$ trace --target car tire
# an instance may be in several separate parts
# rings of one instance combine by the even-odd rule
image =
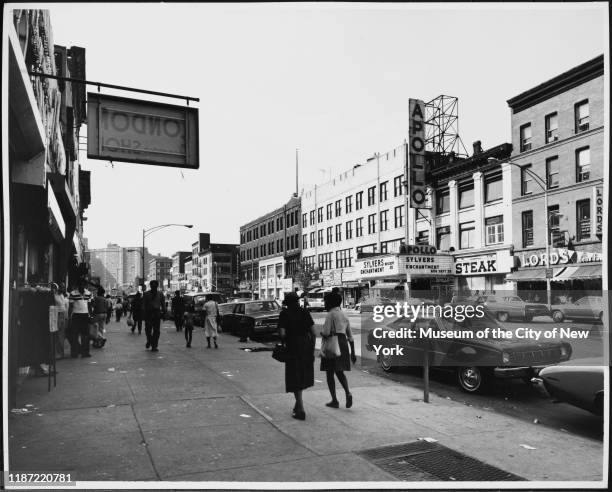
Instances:
[[[501,322],[506,322],[508,319],[508,313],[506,312],[498,312],[497,315],[497,319]]]
[[[457,370],[457,376],[458,382],[462,390],[468,393],[478,393],[484,391],[489,382],[489,376],[486,371],[482,368],[474,366],[458,367]]]
[[[551,316],[553,320],[553,321],[558,323],[563,321],[564,320],[564,316],[562,312],[558,310],[554,310]]]
[[[533,316],[531,315],[525,315],[524,317],[524,321],[527,322],[531,322],[533,320]]]
[[[390,356],[379,356],[378,359],[379,364],[381,368],[384,372],[393,372],[395,368],[393,364],[393,358]]]

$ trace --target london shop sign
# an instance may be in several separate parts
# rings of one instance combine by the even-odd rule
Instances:
[[[551,265],[556,265],[572,263],[580,263],[601,262],[603,258],[602,253],[576,251],[565,248],[552,249],[548,257],[545,252],[539,253],[522,253],[518,256],[522,267],[539,267]]]

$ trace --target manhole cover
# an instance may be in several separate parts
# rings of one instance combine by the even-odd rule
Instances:
[[[361,451],[359,455],[401,480],[410,481],[422,480],[463,481],[521,481],[526,479],[487,464],[481,461],[436,443],[432,443],[424,441],[417,441],[398,445],[388,446]]]

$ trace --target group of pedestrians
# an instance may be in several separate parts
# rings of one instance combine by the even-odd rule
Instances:
[[[171,309],[177,332],[184,331],[186,344],[186,348],[191,348],[195,323],[195,317],[194,306],[185,307],[184,298],[178,289],[171,301]],[[215,349],[218,349],[218,333],[221,317],[218,304],[211,297],[203,304],[204,326],[204,332],[207,342],[207,348],[212,348],[211,343],[212,339]]]
[[[286,308],[281,311],[278,324],[280,337],[286,347],[287,357],[285,364],[285,381],[286,391],[294,394],[295,402],[291,417],[300,420],[306,420],[302,394],[305,389],[314,386],[314,369],[316,333],[313,320],[308,310],[299,306],[299,298],[296,293],[291,292],[285,296],[284,303]],[[325,339],[336,335],[341,355],[321,359],[320,370],[326,372],[326,378],[331,400],[325,405],[331,408],[339,408],[340,404],[337,397],[335,379],[339,381],[345,393],[345,408],[352,408],[353,399],[345,372],[351,370],[351,364],[356,362],[355,346],[348,318],[341,310],[342,298],[338,292],[332,292],[325,297],[326,319],[320,335]]]

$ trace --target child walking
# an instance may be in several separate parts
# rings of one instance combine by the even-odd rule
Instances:
[[[183,324],[184,332],[186,343],[186,347],[189,348],[191,347],[192,337],[194,326],[194,314],[193,309],[191,307],[184,311],[183,318]]]

